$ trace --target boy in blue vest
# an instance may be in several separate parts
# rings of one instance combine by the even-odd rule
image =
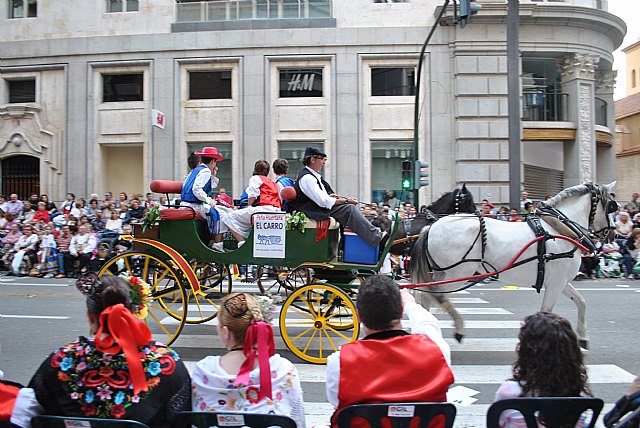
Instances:
[[[217,162],[224,160],[223,156],[219,154],[217,148],[213,147],[204,147],[201,152],[193,153],[201,158],[201,163],[194,168],[188,175],[183,183],[181,197],[181,205],[190,207],[207,219],[208,227],[214,241],[212,248],[218,251],[223,251],[222,234],[219,233],[219,222],[220,216],[216,208],[216,202],[210,195],[212,189],[217,187],[219,183],[219,179],[216,175],[218,170]]]
[[[287,159],[276,159],[273,163],[272,167],[273,171],[276,176],[275,182],[277,184],[279,196],[284,187],[294,186],[294,181],[286,175],[289,168]],[[281,195],[280,198],[284,212],[291,213],[293,210],[293,205],[292,201],[283,201]]]

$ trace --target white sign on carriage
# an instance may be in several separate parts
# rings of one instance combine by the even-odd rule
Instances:
[[[258,213],[253,215],[254,229],[253,252],[253,257],[281,258],[285,258],[285,243],[286,213]]]

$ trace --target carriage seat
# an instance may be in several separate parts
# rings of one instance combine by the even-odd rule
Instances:
[[[167,208],[160,211],[160,220],[189,220],[196,219],[202,221],[206,221],[199,213],[190,208],[187,207],[183,208]],[[182,182],[173,180],[153,180],[150,184],[150,190],[155,193],[180,194],[182,190]]]
[[[305,228],[310,229],[315,229],[317,225],[317,223],[315,220],[308,218],[306,223]],[[329,218],[330,220],[329,229],[339,229],[341,224],[337,222],[334,218],[330,217]]]

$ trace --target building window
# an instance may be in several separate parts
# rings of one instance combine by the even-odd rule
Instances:
[[[103,74],[103,102],[137,101],[143,101],[143,73],[137,73],[133,74]]]
[[[283,142],[279,144],[279,152],[278,157],[287,160],[289,164],[289,170],[287,175],[293,179],[296,179],[298,174],[303,167],[303,158],[306,147],[312,147],[324,152],[324,143],[316,141],[314,142]],[[321,173],[323,173],[324,167]]]
[[[189,99],[232,99],[232,70],[224,70],[222,71],[195,71],[189,72]]]
[[[556,63],[556,59],[534,58],[522,58],[522,65],[523,118],[526,121],[565,121],[567,117],[567,94],[561,94],[561,80]]]
[[[321,68],[313,69],[280,69],[280,98],[291,97],[323,97],[322,85],[323,69]]]
[[[371,174],[372,201],[381,202],[385,203],[388,199],[388,191],[394,191],[396,199],[405,202],[411,202],[413,196],[411,191],[402,190],[402,160],[412,160],[412,142],[408,141],[376,141],[371,143],[371,154],[372,158],[371,171],[376,172]]]
[[[387,68],[371,67],[371,80],[372,96],[411,96],[415,94],[415,67],[405,67]]]
[[[631,71],[631,87],[634,88],[636,87],[636,71],[637,70],[633,69]]]
[[[9,0],[9,18],[24,18],[37,17],[37,0]]]
[[[8,81],[9,93],[9,103],[27,103],[36,101],[36,84],[35,79],[28,79],[26,80],[12,80]]]
[[[373,0],[374,3],[405,3],[409,2],[409,0]]]
[[[226,143],[208,142],[206,143],[192,143],[187,145],[187,156],[193,152],[202,151],[203,147],[212,146],[217,148],[219,153],[224,157],[224,160],[217,164],[218,170],[216,175],[220,180],[217,188],[212,190],[213,193],[218,193],[220,188],[224,188],[227,194],[236,199],[239,199],[245,185],[237,192],[233,193],[232,184],[233,180],[232,159],[232,143]]]
[[[138,11],[139,7],[138,0],[107,0],[107,13],[124,12],[129,12]]]

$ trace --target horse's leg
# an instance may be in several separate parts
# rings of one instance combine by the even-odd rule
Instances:
[[[567,283],[563,291],[563,294],[572,300],[576,306],[578,311],[578,319],[576,331],[580,346],[585,349],[589,349],[588,338],[586,328],[586,321],[585,317],[586,311],[586,302],[582,295],[573,287],[571,283]]]
[[[454,322],[454,336],[457,341],[461,342],[464,336],[464,320],[448,298],[447,298],[446,294],[438,293],[428,293],[431,298],[445,311],[450,315]]]

